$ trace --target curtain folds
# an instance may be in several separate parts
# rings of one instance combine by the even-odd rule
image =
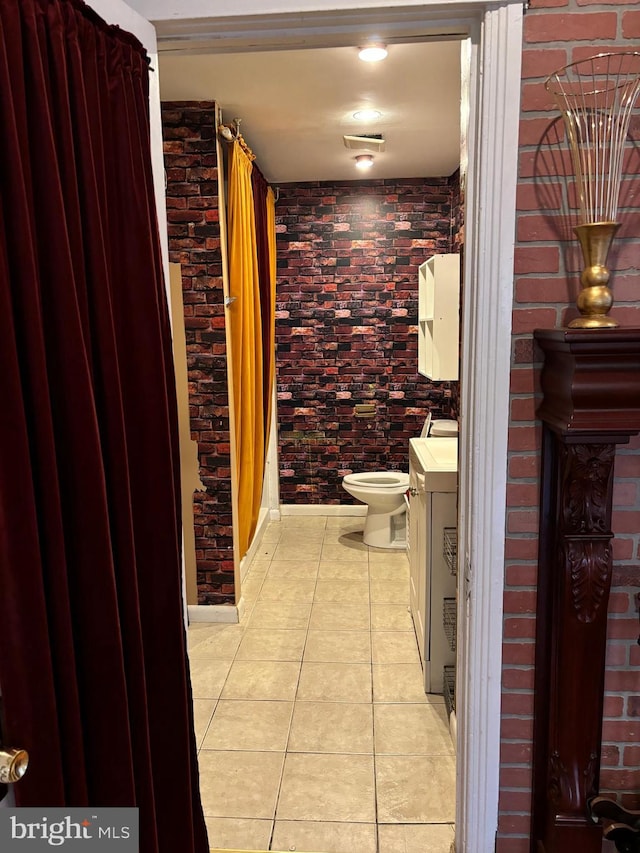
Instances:
[[[0,0],[0,186],[0,369],[2,396],[0,411],[0,675],[5,741],[30,750],[30,768],[15,790],[19,806],[139,805],[142,853],[203,853],[208,849],[200,800],[181,596],[179,464],[170,335],[153,198],[148,119],[148,68],[145,52],[131,35],[106,25],[79,0]]]
[[[248,549],[255,531],[259,515],[269,434],[275,370],[275,299],[276,295],[275,196],[264,177],[253,161],[253,156],[242,139],[235,139],[232,145],[229,171],[228,216],[229,266],[229,294],[234,299],[229,314],[232,365],[237,478],[238,482],[238,550],[242,557]]]
[[[228,215],[229,271],[229,294],[233,301],[229,311],[233,388],[233,405],[236,455],[238,518],[238,552],[242,557],[247,551],[257,524],[262,492],[264,464],[265,433],[264,429],[262,328],[255,212],[252,188],[252,158],[241,141],[237,139],[232,143],[229,172]]]
[[[275,362],[275,200],[273,192],[263,175],[254,163],[252,175],[252,186],[256,228],[256,244],[258,268],[261,318],[261,335],[263,359],[263,416],[265,443],[265,456],[268,444]]]
[[[269,370],[267,378],[268,384],[266,395],[266,412],[265,421],[267,425],[265,447],[268,445],[269,429],[273,404],[273,392],[275,380],[275,321],[276,299],[276,283],[277,267],[276,244],[275,197],[273,190],[269,187],[266,200],[267,216],[267,224],[269,255],[269,270],[268,274],[269,286],[269,336],[264,350],[268,355]]]

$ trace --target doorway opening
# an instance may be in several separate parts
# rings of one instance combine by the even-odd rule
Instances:
[[[498,9],[469,1],[453,16],[450,4],[404,9],[400,18],[404,27],[458,33],[469,38],[470,73],[469,86],[469,163],[466,212],[464,325],[462,394],[460,552],[462,583],[463,633],[460,653],[466,674],[458,696],[459,765],[456,826],[458,850],[489,851],[493,847],[497,815],[501,625],[505,492],[507,401],[512,284],[521,21],[521,11],[516,4]],[[161,39],[180,28],[182,37],[202,39],[208,26],[218,39],[222,30],[235,45],[243,38],[255,44],[265,33],[265,20],[271,24],[270,38],[277,28],[279,40],[287,26],[286,15],[261,16],[259,21],[251,16],[179,25],[175,20],[158,28]],[[326,42],[329,22],[335,23],[335,16],[309,15],[303,28],[310,38]],[[393,10],[366,9],[357,11],[358,23],[391,25]],[[342,39],[349,37],[350,24],[345,13],[333,30]],[[292,15],[288,33],[300,36],[300,20]]]
[[[358,182],[350,152],[342,144],[340,123],[332,123],[326,141],[338,162],[325,166],[298,137],[296,106],[282,82],[270,94],[258,90],[262,79],[282,80],[282,63],[304,91],[322,82],[333,93],[329,72],[339,76],[360,71],[356,48],[231,55],[172,57],[160,67],[170,140],[180,133],[181,110],[208,123],[212,105],[203,99],[210,86],[226,116],[241,114],[245,137],[265,172],[260,105],[277,97],[288,105],[286,118],[272,105],[266,130],[287,127],[276,141],[285,164],[274,172],[280,197],[276,207],[280,248],[277,341],[283,416],[279,420],[286,491],[281,489],[286,518],[268,528],[243,586],[242,639],[237,650],[232,640],[241,634],[235,627],[193,630],[208,637],[193,648],[194,696],[203,715],[212,708],[212,687],[206,684],[207,655],[235,655],[202,744],[201,769],[212,844],[242,847],[247,839],[231,835],[230,817],[255,820],[263,848],[302,849],[301,832],[312,850],[330,850],[326,830],[356,831],[345,818],[353,813],[366,836],[351,845],[365,853],[390,843],[389,835],[412,832],[417,843],[449,852],[455,808],[455,763],[442,687],[444,661],[430,663],[440,676],[424,681],[409,606],[407,556],[368,548],[362,542],[362,519],[329,514],[331,510],[354,511],[341,484],[339,468],[408,470],[409,439],[418,437],[428,412],[435,420],[458,415],[458,346],[452,347],[456,367],[441,368],[431,381],[420,373],[434,372],[418,362],[417,330],[419,269],[432,254],[450,259],[459,236],[460,180],[460,41],[390,45],[392,67],[374,80],[368,68],[361,72],[372,97],[384,116],[402,101],[415,107],[405,123],[379,120],[390,157],[401,155],[395,165],[376,157],[376,179]],[[281,727],[289,725],[273,838],[261,803],[251,811],[230,780],[225,804],[204,777],[222,778],[218,763],[235,758],[234,776],[248,787],[249,761],[262,761],[269,742],[283,746]],[[318,762],[346,763],[337,776],[345,779],[352,767],[361,765],[363,789],[357,796],[344,790],[340,803],[326,803],[309,778]],[[439,69],[442,80],[431,104],[417,81],[410,88],[407,79],[434,76]],[[257,728],[265,700],[279,713],[268,738]],[[359,420],[351,405],[375,400],[376,416]],[[305,115],[315,128],[325,124],[318,97]],[[458,287],[447,315],[451,333],[457,339]],[[168,153],[169,194],[174,208],[173,176],[181,158]],[[288,801],[295,767],[297,791],[306,791],[306,805]],[[258,80],[247,104],[241,102],[247,77]],[[403,788],[404,805],[390,803],[390,786]],[[360,95],[340,91],[341,102],[361,107]],[[299,148],[306,152],[301,172],[289,173]],[[253,689],[250,682],[269,673],[276,684]],[[301,660],[297,692],[286,679]],[[344,170],[345,179],[332,170],[320,180],[311,180],[322,168]],[[404,689],[392,689],[390,682],[402,672]],[[436,163],[421,151],[435,142]],[[295,469],[301,452],[305,457],[291,482],[285,474]],[[218,185],[226,157],[218,155]],[[424,778],[438,794],[425,793]],[[434,614],[443,608],[444,588]],[[454,525],[457,500],[451,493]],[[172,83],[179,74],[189,85]],[[449,648],[447,664],[456,662]]]

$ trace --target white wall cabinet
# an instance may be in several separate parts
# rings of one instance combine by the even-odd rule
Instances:
[[[439,254],[430,258],[419,267],[418,297],[418,372],[430,379],[444,381],[458,379],[459,371],[460,256],[455,254]]]

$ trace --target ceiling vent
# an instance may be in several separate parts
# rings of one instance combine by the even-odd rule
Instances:
[[[364,134],[360,135],[343,135],[344,144],[347,149],[365,151],[375,153],[383,152],[385,149],[385,141],[381,134]]]

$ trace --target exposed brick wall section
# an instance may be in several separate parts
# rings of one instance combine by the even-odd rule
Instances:
[[[460,171],[458,168],[452,175],[450,179],[451,195],[451,220],[452,224],[451,243],[451,252],[461,254],[464,246],[464,193],[461,186],[460,175]]]
[[[225,326],[218,212],[218,187],[213,102],[164,102],[162,108],[165,163],[167,182],[167,207],[170,261],[181,264],[186,335],[192,439],[198,442],[201,480],[207,492],[195,491],[194,504],[198,598],[198,604],[221,604],[234,602],[233,546],[231,503],[229,413],[227,386]]]
[[[354,502],[341,486],[341,478],[348,472],[388,469],[408,470],[408,439],[419,434],[429,408],[435,417],[457,416],[452,407],[452,383],[433,383],[417,373],[417,294],[418,266],[432,254],[452,251],[452,181],[447,178],[429,179],[290,184],[281,186],[277,210],[278,275],[276,329],[281,502],[324,504]],[[353,408],[359,403],[375,403],[375,419],[356,419]]]
[[[554,161],[559,113],[544,89],[544,77],[564,64],[609,49],[636,49],[639,30],[640,5],[579,0],[534,0],[524,19],[523,68],[513,328],[504,613],[501,774],[498,853],[529,853],[533,692],[532,687],[535,634],[540,426],[534,415],[539,396],[540,353],[534,348],[532,333],[535,328],[561,326],[579,290],[580,251],[561,213],[560,195],[562,186]],[[634,594],[638,588],[640,548],[640,441],[618,449],[614,498],[614,572],[610,611],[601,784],[601,788],[616,793],[627,805],[640,806],[639,738],[640,648],[635,644],[639,629]],[[634,193],[623,190],[621,208],[622,229],[608,258],[616,304],[612,312],[623,326],[640,325],[640,312],[636,301],[640,287],[640,250],[637,243],[638,183],[640,148],[636,142],[630,157],[629,172],[635,175]],[[632,133],[639,138],[637,119]]]

